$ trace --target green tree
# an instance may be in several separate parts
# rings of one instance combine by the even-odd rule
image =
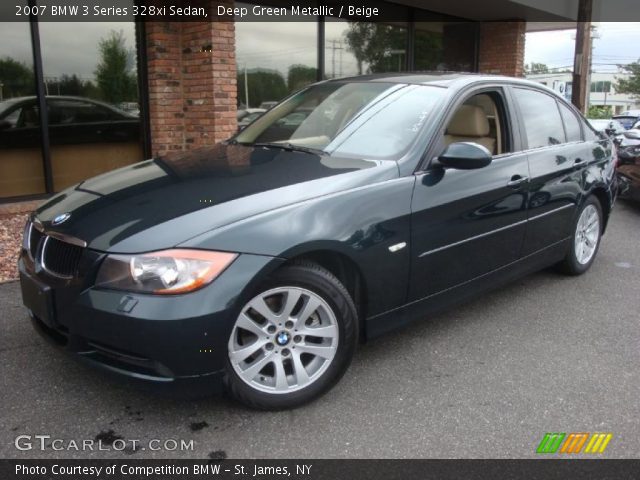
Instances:
[[[549,67],[545,64],[543,63],[531,62],[531,64],[526,64],[525,67],[525,74],[544,74],[549,73]]]
[[[83,80],[75,74],[71,75],[64,74],[55,82],[49,82],[48,85],[50,94],[68,95],[86,97],[100,97],[100,92],[96,91],[96,86],[91,81]]]
[[[612,114],[612,110],[610,106],[601,106],[591,105],[588,109],[587,117],[593,119],[607,119],[611,118]]]
[[[31,95],[35,95],[35,82],[33,70],[25,64],[7,56],[0,59],[0,81],[3,99],[14,97]]]
[[[345,35],[348,50],[354,54],[358,67],[358,73],[375,73],[401,70],[404,64],[406,52],[406,33],[404,29],[379,23],[355,22],[349,22],[349,28]],[[364,63],[369,63],[368,71],[364,72]]]
[[[305,65],[296,64],[289,67],[287,79],[287,84],[289,92],[301,89],[304,86],[314,82],[317,80],[317,68],[305,66]]]
[[[130,65],[132,56],[126,47],[124,35],[122,31],[118,32],[112,30],[107,38],[101,39],[99,43],[100,60],[95,71],[97,84],[101,92],[101,96],[105,101],[115,104],[125,101],[137,101],[137,95],[136,82],[137,78]]]
[[[288,91],[284,76],[279,72],[274,70],[258,69],[248,71],[246,76],[249,98],[249,105],[246,107],[258,107],[263,101],[278,101],[287,95]],[[237,71],[238,98],[238,103],[245,103],[245,78],[244,71]]]
[[[441,34],[435,32],[423,31],[416,31],[415,40],[415,69],[419,71],[432,70],[437,70],[440,65],[443,61],[443,38]]]
[[[616,78],[616,83],[614,84],[614,88],[617,93],[630,94],[635,99],[640,99],[640,60],[626,65],[618,65],[619,68],[625,72],[630,74],[629,78]]]

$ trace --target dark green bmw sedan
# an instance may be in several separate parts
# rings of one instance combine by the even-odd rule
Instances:
[[[266,409],[292,408],[318,397],[338,381],[350,363],[356,344],[521,276],[554,264],[571,276],[586,272],[594,261],[615,199],[614,151],[610,139],[599,136],[570,104],[540,84],[504,77],[449,74],[408,74],[357,77],[318,83],[291,95],[223,144],[155,158],[90,179],[59,193],[36,210],[26,225],[19,264],[23,299],[36,329],[47,338],[91,364],[132,379],[165,385],[194,381],[225,390],[251,407]],[[280,121],[301,112],[300,122]]]

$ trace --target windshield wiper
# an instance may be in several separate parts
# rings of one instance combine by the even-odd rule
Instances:
[[[252,144],[247,144],[248,146],[259,147],[273,148],[277,148],[288,151],[296,151],[318,155],[328,155],[328,152],[321,149],[314,148],[297,145],[290,143],[254,143]]]

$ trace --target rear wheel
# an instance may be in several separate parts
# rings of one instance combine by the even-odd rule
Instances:
[[[571,275],[578,275],[587,271],[592,264],[596,256],[600,243],[603,224],[602,208],[597,198],[591,195],[584,203],[577,217],[574,229],[571,245],[564,260],[559,265],[562,272]]]
[[[326,391],[338,381],[351,361],[357,338],[357,320],[355,306],[344,286],[332,274],[315,264],[295,264],[277,271],[242,308],[229,338],[227,384],[232,395],[249,406],[262,409],[279,409],[296,407],[314,399]]]

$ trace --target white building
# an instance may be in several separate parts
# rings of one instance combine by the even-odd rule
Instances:
[[[591,85],[588,106],[609,106],[613,108],[613,113],[616,114],[626,110],[640,108],[640,101],[633,99],[631,95],[617,93],[614,88],[617,79],[622,78],[628,78],[630,74],[622,73],[591,73]],[[527,74],[526,78],[543,84],[561,93],[570,101],[572,89],[572,73],[550,73],[544,74],[540,74]]]

